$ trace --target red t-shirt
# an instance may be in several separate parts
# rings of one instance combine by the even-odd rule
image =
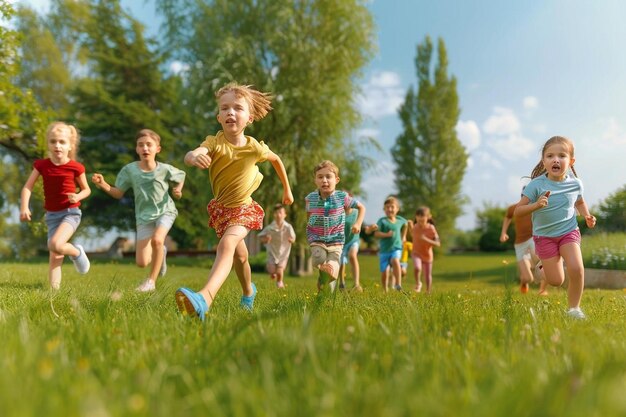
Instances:
[[[68,163],[56,166],[49,158],[37,160],[34,162],[33,167],[39,172],[43,179],[44,193],[44,208],[48,211],[57,211],[80,206],[80,202],[71,204],[67,194],[77,192],[77,185],[76,180],[81,174],[85,173],[85,169],[83,165],[71,159]]]

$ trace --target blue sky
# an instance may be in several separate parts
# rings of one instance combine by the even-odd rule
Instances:
[[[394,190],[392,161],[388,151],[402,129],[396,110],[408,88],[416,85],[414,62],[417,45],[429,34],[433,40],[442,37],[447,47],[450,73],[457,78],[461,110],[457,131],[470,156],[462,191],[472,200],[456,225],[465,230],[475,228],[475,212],[487,203],[504,206],[517,200],[524,180],[539,159],[541,146],[552,135],[566,135],[576,144],[576,168],[585,186],[585,200],[593,206],[626,183],[626,105],[626,55],[623,44],[626,39],[626,3],[618,0],[528,0],[521,2],[501,0],[436,0],[375,0],[367,3],[376,21],[378,53],[364,72],[363,85],[364,96],[357,101],[367,120],[354,135],[365,132],[376,137],[387,152],[378,156],[377,168],[365,174],[364,187],[368,194],[364,201],[368,209],[366,221],[372,222],[382,215],[382,202],[390,190]],[[153,8],[142,0],[125,0],[133,15],[146,21],[152,20]],[[44,11],[48,0],[22,0]]]

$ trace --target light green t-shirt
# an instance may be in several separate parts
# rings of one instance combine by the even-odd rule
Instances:
[[[172,214],[176,216],[178,213],[173,200],[168,193],[170,183],[177,184],[185,180],[185,172],[168,164],[157,162],[156,168],[152,171],[148,172],[140,170],[138,162],[132,162],[121,169],[116,178],[115,187],[125,193],[129,188],[133,189],[134,197],[136,221],[138,225],[150,223],[154,221],[165,214]]]

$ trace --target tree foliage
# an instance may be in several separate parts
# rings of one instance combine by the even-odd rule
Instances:
[[[415,62],[418,85],[417,94],[411,86],[398,113],[403,126],[403,131],[397,138],[391,152],[396,166],[394,171],[399,198],[402,200],[405,214],[410,217],[416,208],[423,205],[430,207],[441,235],[446,236],[452,231],[456,219],[462,212],[462,205],[467,201],[461,193],[461,187],[467,164],[467,153],[457,137],[455,128],[460,112],[456,87],[456,77],[448,75],[448,60],[444,41],[439,38],[437,50],[437,64],[433,62],[433,45],[430,37],[426,37],[423,43],[418,45]]]
[[[265,141],[285,163],[296,201],[289,211],[289,220],[299,232],[305,230],[304,196],[315,188],[312,167],[324,159],[332,159],[341,169],[341,186],[356,194],[360,193],[361,173],[370,161],[363,156],[364,146],[370,145],[350,136],[350,131],[360,122],[353,98],[358,90],[356,82],[361,70],[371,57],[374,49],[372,17],[361,0],[244,0],[235,2],[226,0],[202,1],[160,0],[158,4],[168,23],[164,31],[169,34],[170,48],[179,52],[177,58],[189,65],[185,77],[189,94],[186,99],[192,122],[189,131],[196,147],[206,135],[217,132],[215,90],[232,80],[275,93],[274,109],[266,119],[251,126],[246,133]],[[281,185],[270,164],[262,164],[261,168],[266,177],[255,197],[264,207],[269,208],[281,199]],[[205,174],[200,180],[195,173],[189,181],[201,181],[206,199],[210,198]],[[298,233],[300,245],[304,242],[304,233]]]
[[[501,233],[503,220],[505,216],[507,208],[495,206],[489,204],[485,204],[483,209],[476,212],[477,220],[477,228],[476,230],[479,234],[478,246],[480,251],[491,252],[508,250],[513,249],[513,243],[515,240],[515,231],[512,223],[509,229],[509,240],[502,244],[499,239]]]
[[[623,187],[611,194],[598,205],[596,214],[598,219],[597,226],[598,229],[608,232],[622,232],[626,231],[626,186]]]

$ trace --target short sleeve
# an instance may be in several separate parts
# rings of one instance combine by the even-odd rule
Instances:
[[[179,184],[185,180],[186,174],[184,171],[177,168],[171,165],[166,164],[166,165],[168,169],[168,180],[176,184]]]
[[[116,178],[115,187],[119,189],[123,192],[125,192],[132,187],[131,176],[129,170],[129,165],[126,165],[121,169]]]
[[[210,135],[205,138],[205,139],[200,145],[200,147],[203,147],[208,149],[209,153],[209,155],[213,152],[216,146],[216,136]]]
[[[522,194],[527,197],[530,201],[531,202],[535,202],[538,198],[538,181],[533,180],[525,187]]]
[[[268,146],[262,141],[258,141],[257,143],[257,147],[258,155],[257,162],[263,162],[267,160],[270,150]]]

